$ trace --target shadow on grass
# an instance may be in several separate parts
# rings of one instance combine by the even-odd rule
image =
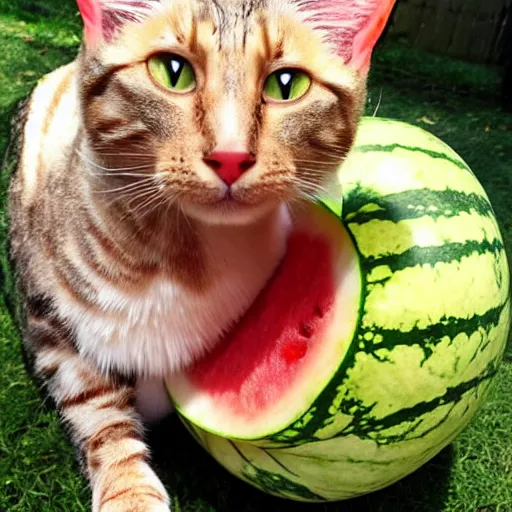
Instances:
[[[154,457],[154,461],[165,484],[178,501],[175,508],[184,512],[254,512],[259,511],[276,512],[438,512],[444,508],[453,456],[453,448],[448,447],[432,460],[413,474],[388,488],[372,494],[344,502],[321,504],[304,504],[268,496],[231,475],[225,470],[198,445],[181,424],[177,416],[173,415],[152,430],[149,434],[150,443]]]

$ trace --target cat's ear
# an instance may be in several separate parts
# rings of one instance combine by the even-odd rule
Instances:
[[[146,18],[156,7],[160,2],[157,0],[77,0],[78,7],[84,23],[85,39],[86,45],[93,46],[101,42],[110,40],[120,27],[129,22],[137,22]]]
[[[384,29],[394,6],[396,0],[298,0],[299,9],[304,12],[307,20],[313,23],[315,27],[325,32],[328,41],[332,44],[339,55],[344,59],[345,63],[355,68],[362,73],[367,73],[373,49]]]
[[[84,23],[84,31],[85,41],[87,45],[94,45],[102,41],[103,37],[103,15],[100,0],[77,0],[77,4]]]

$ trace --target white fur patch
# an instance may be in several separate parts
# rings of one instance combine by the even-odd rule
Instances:
[[[53,123],[48,127],[47,136],[43,135],[43,128],[48,117],[48,110],[54,99],[56,91],[74,64],[71,64],[60,68],[45,76],[35,89],[30,100],[29,115],[24,130],[24,140],[28,142],[24,145],[22,159],[23,165],[22,170],[24,182],[24,200],[29,201],[39,191],[37,179],[39,175],[40,155],[43,159],[42,163],[47,169],[62,157],[62,148],[68,148],[76,135],[76,105],[75,86],[74,81],[62,96],[54,113]]]
[[[216,151],[224,151],[243,152],[247,151],[246,140],[240,140],[240,136],[244,131],[240,124],[240,120],[242,117],[238,111],[240,108],[235,97],[231,93],[219,109],[219,121],[216,134],[216,138],[217,144]]]

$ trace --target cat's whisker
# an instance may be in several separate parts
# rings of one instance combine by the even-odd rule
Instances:
[[[321,179],[323,175],[321,170],[317,168],[313,168],[301,167],[298,169],[300,177],[301,176],[305,176],[313,178],[319,178]]]
[[[126,204],[131,205],[141,200],[141,199],[150,198],[155,195],[159,193],[158,189],[154,187],[151,188],[140,192],[139,192],[132,194],[133,196],[127,202],[126,200]],[[141,204],[140,203],[137,207],[141,206]],[[121,200],[124,198],[118,198]]]
[[[117,204],[122,203],[129,205],[152,194],[156,191],[154,186],[144,188],[131,191],[117,196],[111,197],[111,199],[107,204],[107,206],[117,203]]]
[[[131,151],[117,150],[108,145],[97,144],[92,147],[96,153],[110,152],[108,151],[123,153],[133,151],[131,152],[135,152],[139,149],[146,150],[154,149],[152,143],[142,140],[132,140],[129,145],[129,150]]]
[[[303,190],[298,190],[298,196],[303,199],[305,199],[312,202],[316,202],[318,198],[314,195],[307,192]]]
[[[144,177],[162,174],[168,172],[165,168],[173,165],[177,162],[171,161],[160,161],[158,167],[165,169],[160,171],[156,172],[154,163],[130,167],[122,168],[107,168],[97,165],[103,172],[99,175],[94,174],[94,176],[100,178],[104,176],[123,177]],[[131,171],[143,170],[152,171],[154,173],[135,173]]]
[[[160,201],[151,206],[151,210],[149,211],[154,211],[158,209],[162,209],[164,206],[166,212],[168,211],[175,199],[171,194],[165,193],[162,192],[159,196]],[[146,213],[142,215],[146,215]],[[146,212],[149,213],[151,212]]]
[[[140,170],[150,170],[154,169],[154,165],[152,164],[145,164],[143,165],[133,166],[129,167],[119,168],[104,168],[102,169],[106,172],[112,173],[114,174],[124,172],[128,172]]]
[[[127,212],[121,217],[120,222],[126,219],[128,216],[137,217],[140,210],[145,208],[148,202],[152,201],[158,193],[158,189],[152,189],[152,190],[138,196],[132,199],[126,203],[127,208]],[[134,202],[141,198],[145,198],[143,202],[139,204],[134,208],[130,207]]]
[[[351,146],[348,146],[340,144],[332,144],[325,142],[323,142],[321,147],[317,146],[315,148],[315,153],[321,153],[326,154],[331,156],[336,155],[345,155]]]
[[[160,207],[166,203],[166,197],[161,194],[157,194],[154,199],[146,204],[145,208],[141,211],[139,211],[137,215],[138,215],[139,219],[142,219],[148,215],[149,215],[155,211]]]
[[[177,199],[176,195],[172,194],[167,190],[161,189],[157,195],[156,195],[154,203],[147,205],[147,211],[141,214],[140,219],[151,213],[166,206],[165,213],[167,214],[170,209],[176,201]],[[159,197],[160,201],[155,200]]]
[[[170,194],[168,194],[168,196],[166,200],[167,204],[167,205],[164,216],[167,217],[172,207],[175,203],[176,201],[176,197]]]
[[[381,87],[379,94],[379,98],[376,106],[372,115],[372,117],[376,117],[377,113],[380,108],[383,94],[383,91]]]
[[[313,199],[314,200],[321,196],[338,202],[341,198],[334,196],[332,192],[325,187],[319,184],[310,182],[300,178],[296,177],[292,181],[298,194],[309,200]]]
[[[115,178],[119,179],[124,178],[136,178],[136,183],[146,178],[154,178],[156,175],[153,173],[145,173],[123,172],[114,172],[110,173],[106,172],[102,172],[104,173],[93,175],[97,180],[101,180],[105,178]]]
[[[100,177],[105,176],[124,177],[122,176],[137,177],[143,177],[153,174],[151,173],[137,173],[132,171],[153,170],[154,166],[146,165],[144,166],[138,166],[123,168],[102,168],[101,173],[96,176]]]
[[[140,164],[145,164],[145,163],[149,164],[154,165],[155,161],[155,158],[149,157],[148,158],[148,154],[126,154],[110,153],[112,154],[106,153],[100,153],[101,158],[107,158],[110,160],[129,158],[131,160],[135,161]]]
[[[87,164],[86,167],[91,166],[102,171],[106,174],[112,173],[117,175],[119,173],[127,171],[132,171],[139,170],[150,169],[154,168],[154,165],[149,163],[142,165],[133,166],[120,168],[113,168],[105,167],[97,163],[84,153],[77,149],[76,151],[79,157]]]
[[[297,179],[302,179],[306,181],[315,183],[320,182],[325,182],[326,180],[325,174],[317,169],[300,168],[298,174]]]
[[[76,153],[79,157],[82,162],[86,164],[85,167],[88,170],[90,170],[90,166],[101,169],[102,167],[100,166],[84,153],[78,149],[76,149]]]
[[[165,198],[170,192],[165,188],[155,187],[153,189],[143,193],[130,200],[129,204],[141,198],[146,198],[144,202],[140,204],[131,212],[135,215],[140,216],[141,212],[144,212],[147,208],[150,205],[156,200],[161,198]]]
[[[323,141],[321,145],[321,148],[334,148],[346,150],[349,146],[343,145],[345,144],[335,143],[331,143]],[[315,151],[320,148],[319,147],[318,145],[316,146],[315,147]]]
[[[304,186],[312,190],[316,190],[322,194],[327,195],[331,194],[331,193],[327,187],[320,184],[302,181],[303,186]]]
[[[147,152],[130,152],[118,151],[112,152],[98,151],[98,154],[104,156],[125,157],[123,156],[139,157],[144,158],[148,160],[152,160],[154,158],[149,158]]]
[[[139,189],[128,191],[126,193],[117,195],[117,196],[111,198],[111,204],[122,202],[129,205],[158,191],[158,188],[154,186],[154,183],[149,186]]]
[[[307,183],[314,184],[328,188],[329,186],[334,185],[335,181],[327,179],[323,176],[316,173],[302,173],[296,178]]]
[[[336,159],[331,159],[331,161],[321,160],[307,159],[295,158],[294,161],[296,163],[301,163],[318,164],[318,165],[327,167],[330,166],[334,163],[336,163],[332,160],[338,160]]]
[[[129,192],[143,188],[148,187],[154,187],[156,184],[153,176],[148,176],[147,178],[136,181],[119,187],[103,190],[98,190],[94,193],[106,195],[104,194],[120,193],[120,197],[124,195],[124,193]]]
[[[342,161],[346,156],[348,152],[346,149],[330,148],[324,150],[316,149],[316,151],[314,152],[324,155],[332,160],[338,161]]]
[[[182,217],[188,225],[189,229],[193,230],[192,226],[188,217],[184,211],[181,203],[178,203],[180,211],[182,215]]]

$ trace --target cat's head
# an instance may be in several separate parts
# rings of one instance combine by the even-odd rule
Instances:
[[[144,214],[147,210],[177,206],[187,215],[211,223],[248,223],[284,202],[316,195],[338,167],[351,147],[365,99],[365,82],[371,53],[394,4],[392,0],[77,0],[85,25],[85,41],[81,56],[80,86],[84,127],[88,142],[88,159],[102,187],[115,191],[119,203],[125,201],[128,209]]]

